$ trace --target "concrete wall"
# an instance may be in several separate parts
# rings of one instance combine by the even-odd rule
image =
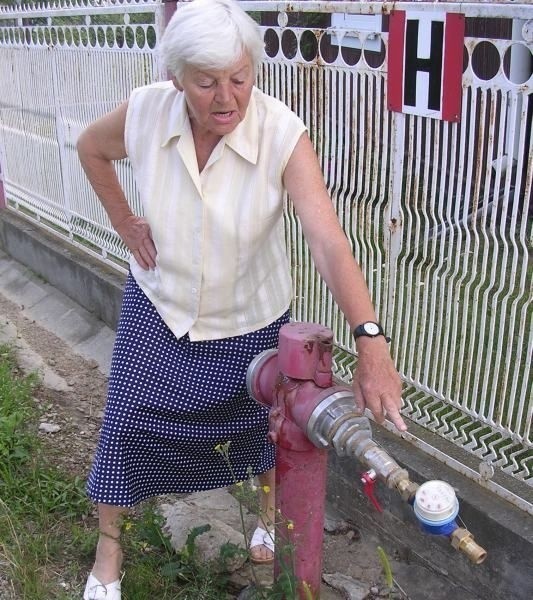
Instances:
[[[328,488],[328,501],[343,517],[356,523],[360,529],[370,529],[379,536],[389,556],[399,558],[392,571],[403,564],[420,565],[422,578],[428,573],[441,584],[441,593],[430,596],[424,591],[423,599],[447,597],[451,600],[462,597],[497,600],[531,600],[533,596],[533,518],[395,436],[375,426],[375,439],[410,472],[412,480],[421,483],[429,479],[442,479],[452,484],[458,491],[461,503],[461,517],[478,542],[489,552],[483,565],[473,566],[453,549],[445,538],[430,536],[421,531],[409,507],[402,502],[397,495],[378,484],[377,493],[385,510],[382,514],[374,510],[361,492],[358,475],[365,469],[352,461],[331,455]],[[124,276],[11,212],[0,210],[0,248],[113,328],[118,320]],[[430,434],[413,425],[417,436],[432,438]],[[462,451],[450,444],[444,449],[452,455]],[[434,437],[428,441],[443,449],[444,441]],[[461,455],[461,459],[476,465],[470,456]]]
[[[114,329],[118,321],[122,297],[122,290],[126,276],[86,253],[69,244],[9,210],[2,210],[0,214],[0,247],[15,260],[26,266],[43,279],[99,318],[110,327]]]

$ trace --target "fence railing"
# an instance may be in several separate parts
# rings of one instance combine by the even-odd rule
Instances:
[[[75,146],[79,134],[88,124],[126,99],[129,90],[163,77],[154,49],[163,27],[162,5],[159,1],[147,0],[141,2],[67,1],[42,4],[35,8],[23,6],[15,11],[0,7],[0,123],[8,192],[12,206],[32,215],[47,227],[122,268],[127,257],[126,250],[112,228],[107,216],[88,185],[79,163]],[[128,161],[123,161],[118,167],[122,181],[137,213],[141,209]]]
[[[355,255],[362,266],[377,310],[393,340],[392,351],[406,385],[404,414],[419,425],[467,452],[455,457],[421,435],[406,434],[405,438],[533,514],[532,377],[533,338],[531,277],[533,157],[531,121],[533,109],[533,7],[525,2],[290,2],[242,2],[261,26],[265,41],[265,57],[258,76],[258,85],[290,106],[306,122],[320,159],[328,188]],[[76,138],[86,124],[127,97],[130,89],[164,76],[155,50],[163,25],[163,5],[157,1],[72,1],[16,9],[0,8],[0,157],[8,206],[123,269],[126,252],[82,174],[75,151]],[[460,112],[455,120],[444,121],[431,115],[389,111],[389,38],[392,10],[400,8],[425,19],[436,14],[461,13],[465,24]],[[355,362],[351,334],[314,267],[294,213],[288,207],[285,218],[294,282],[293,318],[321,322],[336,332],[336,373],[348,381]],[[117,169],[134,209],[141,212],[128,161],[122,161]]]

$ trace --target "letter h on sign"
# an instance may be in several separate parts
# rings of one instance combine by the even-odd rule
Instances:
[[[441,119],[448,121],[459,121],[461,109],[463,50],[464,42],[464,15],[453,13],[440,13],[412,11],[393,11],[390,16],[388,59],[388,105],[390,110]]]

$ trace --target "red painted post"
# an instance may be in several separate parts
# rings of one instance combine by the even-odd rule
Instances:
[[[163,27],[160,32],[160,35],[162,35],[165,29],[176,10],[177,6],[179,0],[163,0],[164,5],[163,22]],[[171,80],[173,76],[168,70],[162,74],[162,77],[166,77],[167,80]]]
[[[164,22],[165,26],[166,26],[173,15],[176,9],[178,1],[176,0],[163,0],[165,6],[164,7]]]
[[[269,436],[276,445],[276,548],[274,573],[276,581],[282,578],[285,570],[294,570],[301,598],[319,599],[322,570],[322,556],[327,466],[327,449],[314,446],[307,437],[306,426],[314,409],[338,387],[333,387],[331,367],[333,334],[330,330],[319,325],[303,323],[291,323],[281,327],[278,352],[271,351],[259,357],[257,362],[250,366],[249,390],[257,401],[271,406]]]

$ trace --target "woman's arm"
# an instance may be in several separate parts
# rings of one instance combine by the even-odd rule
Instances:
[[[315,151],[307,134],[303,134],[295,147],[284,173],[284,183],[302,225],[304,235],[316,266],[352,329],[366,321],[377,321],[376,316],[363,275],[353,256],[347,239],[341,227],[327,191]],[[378,422],[382,422],[386,413],[399,430],[405,430],[406,426],[399,412],[401,405],[401,381],[390,356],[388,345],[383,335],[373,338],[361,336],[356,342],[359,359],[353,382],[353,387],[356,401],[360,408],[368,407]]]
[[[105,115],[88,126],[80,135],[77,145],[80,161],[90,183],[104,207],[110,219],[112,225],[142,268],[147,269],[155,267],[156,250],[151,235],[150,228],[144,219],[133,214],[129,206],[112,162],[127,157],[124,139],[127,103],[124,103],[115,110]]]

